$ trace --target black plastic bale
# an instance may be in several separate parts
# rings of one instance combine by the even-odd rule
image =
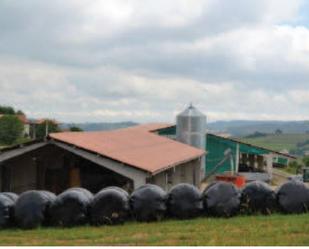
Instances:
[[[109,187],[102,190],[95,195],[91,204],[90,214],[91,218],[91,224],[96,225],[102,225],[106,224],[107,225],[120,224],[124,223],[129,214],[130,209],[129,204],[129,194],[124,190],[118,187]]]
[[[6,193],[0,193],[0,227],[3,228],[11,226],[14,224],[14,210],[16,201],[18,197],[16,194],[12,193],[4,192]]]
[[[18,195],[14,193],[10,192],[3,192],[0,194],[4,195],[12,200],[12,201],[16,202],[18,198]]]
[[[89,220],[89,210],[90,206],[93,196],[88,190],[81,188],[71,188],[58,195],[56,199],[51,208],[52,219],[52,223],[57,226],[71,227],[74,226],[82,225],[86,224]]]
[[[50,207],[57,197],[53,193],[46,191],[42,191],[30,190],[32,191],[27,191],[21,194],[18,199],[15,206],[15,220],[18,226],[25,229],[30,229],[38,227],[42,225],[50,225]]]
[[[186,219],[198,217],[202,212],[203,208],[202,197],[201,192],[194,186],[189,184],[183,183],[184,184],[179,184],[175,186],[169,191],[168,200],[168,212],[170,216],[175,217],[181,219]]]
[[[240,191],[236,188],[234,184],[226,182],[218,182],[207,189],[203,193],[203,200],[205,212],[209,215],[219,217],[230,217],[238,214],[240,209]]]
[[[289,213],[291,214],[293,213],[298,214],[308,212],[309,204],[309,191],[305,184],[299,181],[290,181],[286,183],[285,183],[280,187],[278,188],[276,197],[280,210],[285,213]]]
[[[254,214],[258,213],[263,214],[271,214],[276,211],[277,207],[276,202],[276,196],[275,191],[272,190],[272,189],[267,183],[259,181],[253,181],[255,182],[248,183],[243,189],[241,193],[241,212],[245,214]]]
[[[140,187],[135,190],[132,194],[130,198],[130,206],[132,214],[135,219],[139,221],[144,221],[149,222],[154,221],[158,221],[162,220],[166,213],[167,207],[166,208],[167,193],[163,189],[156,185],[148,184]]]

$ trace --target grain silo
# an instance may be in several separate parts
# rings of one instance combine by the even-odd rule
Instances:
[[[204,150],[206,143],[206,116],[191,104],[190,106],[181,113],[177,115],[176,126],[176,137],[177,141],[199,148]],[[203,177],[205,174],[205,158],[203,157],[201,164],[201,176]]]

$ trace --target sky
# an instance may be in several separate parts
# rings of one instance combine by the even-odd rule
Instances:
[[[30,117],[36,118],[49,117],[64,122],[113,122],[126,121],[149,122],[173,122],[176,114],[182,110],[191,102],[208,116],[208,121],[226,120],[309,120],[309,1],[303,0],[193,0],[65,0],[0,0],[0,104],[13,106],[24,111]]]

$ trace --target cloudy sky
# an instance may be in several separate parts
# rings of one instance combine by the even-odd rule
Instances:
[[[0,0],[0,104],[11,105],[24,110],[29,117],[54,117],[63,122],[136,121],[140,122],[159,121],[173,121],[175,113],[181,110],[191,101],[208,115],[209,121],[239,119],[296,120],[309,119],[309,1],[293,0],[167,0],[52,0]]]

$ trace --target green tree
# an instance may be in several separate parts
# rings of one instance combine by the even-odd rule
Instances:
[[[309,167],[309,156],[304,156],[302,160],[303,164],[307,167]]]
[[[4,115],[4,116],[0,118],[0,143],[7,145],[11,145],[15,143],[18,139],[22,137],[22,133],[24,128],[22,123],[16,116],[12,115]]]
[[[23,111],[21,110],[19,110],[15,113],[18,115],[25,115]]]
[[[286,170],[289,173],[294,174],[298,174],[300,173],[303,166],[302,163],[299,162],[295,160],[295,161],[290,162]]]
[[[276,135],[280,135],[284,133],[283,132],[281,129],[277,129],[275,132]]]
[[[16,114],[14,108],[9,106],[1,106],[0,104],[0,114],[9,114],[13,115]]]
[[[84,130],[79,127],[75,126],[71,126],[70,129],[71,132],[81,132]]]
[[[59,128],[58,124],[51,120],[47,120],[41,123],[42,124],[37,125],[35,129],[36,129],[36,137],[39,139],[43,139],[46,135],[46,129],[48,130],[48,134],[51,133],[53,133],[60,132],[60,128]]]

